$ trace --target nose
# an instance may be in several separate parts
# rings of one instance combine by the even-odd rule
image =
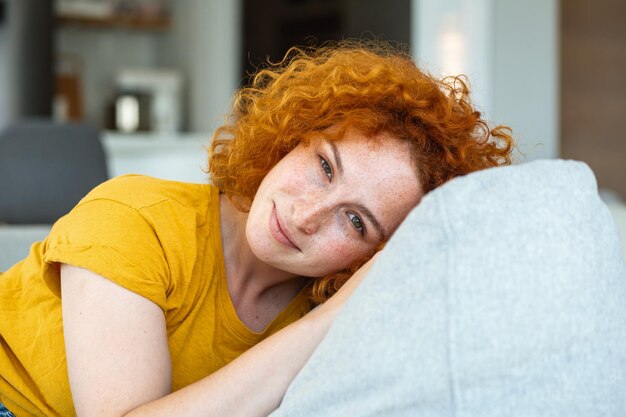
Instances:
[[[303,233],[308,234],[313,234],[318,231],[324,220],[328,215],[331,209],[329,202],[318,195],[310,195],[294,201],[293,208],[293,214],[292,218],[294,226]]]

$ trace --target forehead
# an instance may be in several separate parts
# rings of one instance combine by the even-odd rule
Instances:
[[[321,146],[326,145],[339,160],[340,157],[346,180],[362,181],[364,186],[371,185],[375,188],[382,182],[389,183],[389,181],[401,183],[412,191],[419,191],[418,171],[411,153],[410,145],[404,141],[385,133],[372,137],[367,137],[356,131],[348,131],[341,140],[331,141],[321,140]]]
[[[363,170],[367,167],[378,168],[367,172],[375,178],[379,173],[382,178],[386,176],[391,177],[405,176],[410,177],[411,182],[416,182],[419,186],[419,171],[412,154],[412,149],[409,143],[385,132],[379,134],[375,136],[367,136],[356,130],[348,130],[341,139],[332,141],[326,140],[330,147],[341,156],[343,162],[354,164],[356,170]]]

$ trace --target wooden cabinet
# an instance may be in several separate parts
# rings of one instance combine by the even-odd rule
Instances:
[[[592,3],[581,0],[561,1],[560,37],[561,43],[561,89],[561,157],[585,161],[594,171],[600,188],[611,190],[626,200],[626,136],[623,125],[626,106],[626,79],[623,75],[626,70],[626,26],[623,21],[626,14],[626,3],[619,0],[598,0]]]

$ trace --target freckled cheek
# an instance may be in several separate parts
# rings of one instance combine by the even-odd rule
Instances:
[[[358,245],[355,245],[353,241],[349,239],[337,239],[339,240],[334,240],[327,243],[324,248],[325,257],[329,262],[337,265],[342,268],[347,266],[359,257],[363,255],[363,251],[359,249]]]
[[[344,258],[349,258],[351,259],[357,256],[358,254],[354,247],[355,246],[347,245],[342,245],[336,249],[336,253],[340,255]]]
[[[291,182],[293,187],[298,189],[299,190],[305,190],[311,188],[311,186],[310,185],[312,181],[309,175],[303,173],[301,174],[297,174],[293,175]]]
[[[294,188],[303,191],[312,189],[316,189],[325,184],[320,173],[321,168],[318,167],[316,160],[302,160],[292,165],[291,169],[286,174],[287,181],[290,188]]]

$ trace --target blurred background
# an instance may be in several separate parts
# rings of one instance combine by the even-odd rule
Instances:
[[[247,74],[266,59],[278,60],[290,46],[351,37],[372,36],[408,44],[417,63],[435,75],[467,73],[477,106],[492,123],[510,124],[519,143],[518,160],[561,157],[584,160],[593,168],[606,198],[626,199],[626,134],[622,124],[626,117],[626,4],[621,0],[180,0],[0,0],[0,130],[29,118],[48,119],[60,123],[87,123],[99,129],[110,176],[133,172],[192,182],[205,182],[206,151],[212,131],[222,123],[234,90],[247,81]]]

